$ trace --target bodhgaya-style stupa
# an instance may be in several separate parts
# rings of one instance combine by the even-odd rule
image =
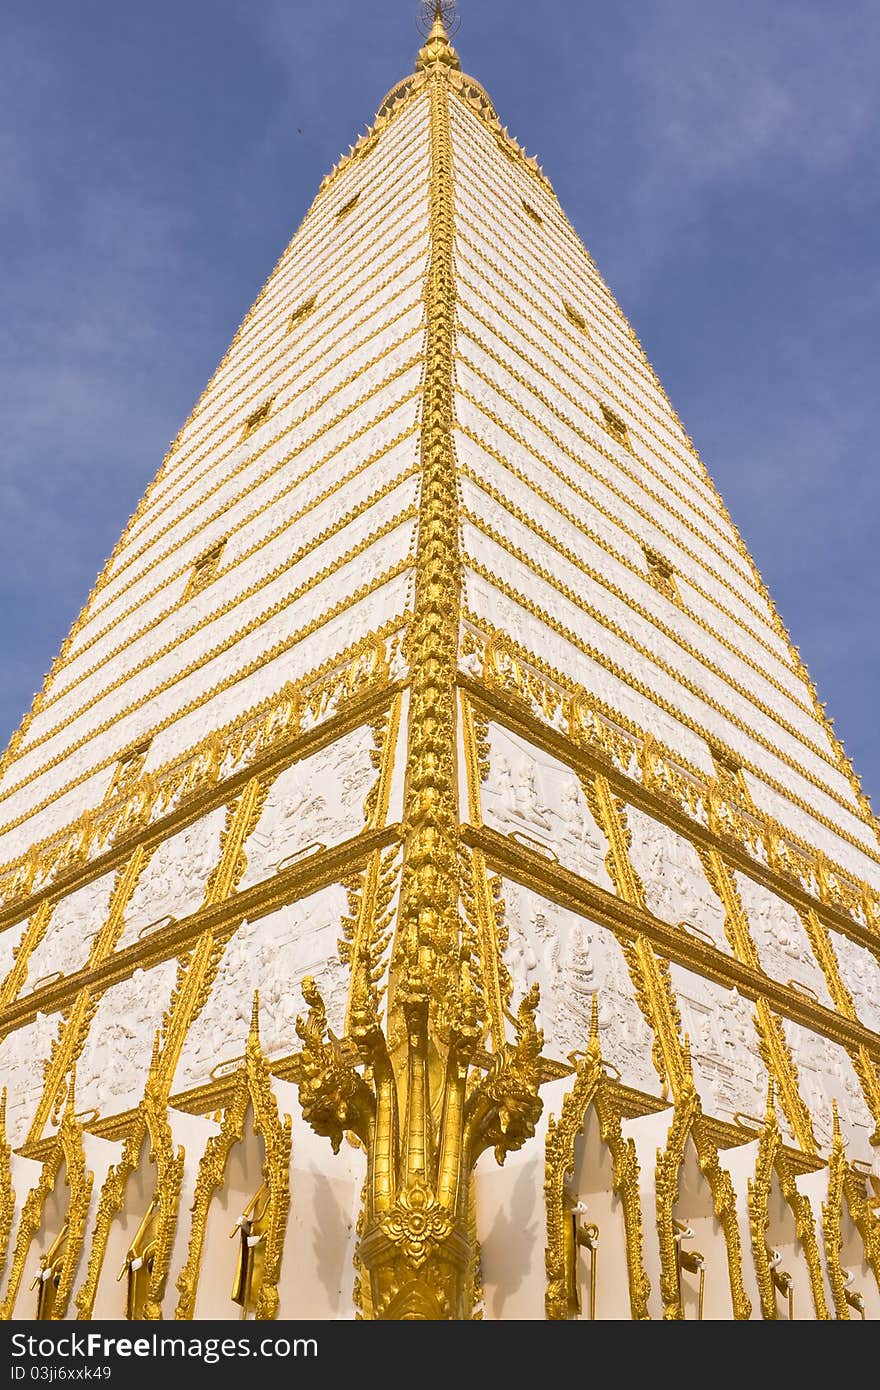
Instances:
[[[0,1297],[5,1318],[626,1319],[880,1318],[880,963],[879,826],[744,544],[634,335],[535,162],[507,132],[481,85],[463,73],[438,2],[413,72],[386,96],[371,127],[329,174],[125,530],[0,764],[0,1072],[6,1090],[0,1145]]]

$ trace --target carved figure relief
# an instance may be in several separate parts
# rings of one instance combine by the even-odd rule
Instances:
[[[508,939],[503,960],[512,978],[515,998],[538,982],[541,990],[539,1010],[540,1026],[544,1029],[547,1052],[560,1057],[585,1048],[588,1038],[593,997],[597,997],[602,1055],[627,1084],[656,1095],[660,1083],[651,1063],[652,1035],[641,1013],[619,944],[608,929],[543,898],[524,887],[505,879],[502,890]]]
[[[798,1069],[799,1091],[810,1113],[817,1143],[822,1154],[829,1152],[833,1141],[833,1101],[837,1104],[840,1126],[849,1158],[871,1161],[875,1155],[868,1140],[875,1127],[850,1057],[844,1048],[824,1037],[789,1020],[783,1020],[783,1029]]]
[[[337,942],[341,934],[341,920],[347,909],[347,898],[341,886],[335,885],[252,923],[244,922],[226,946],[209,999],[187,1034],[173,1087],[178,1091],[207,1082],[218,1067],[243,1055],[249,1029],[254,989],[260,992],[260,1037],[265,1055],[276,1059],[298,1050],[295,1020],[304,1007],[299,981],[308,974],[318,982],[326,1000],[331,1027],[343,1032],[349,972],[338,958]]]
[[[690,842],[670,828],[632,806],[627,805],[627,822],[632,834],[630,858],[644,886],[647,908],[658,918],[676,924],[686,924],[699,935],[708,937],[717,948],[729,954],[730,948],[724,929],[725,915],[723,905],[706,878],[696,851]]]
[[[805,929],[795,908],[755,881],[737,872],[735,878],[761,965],[770,976],[785,983],[790,981],[805,988],[816,1000],[830,1008],[834,1008],[823,973],[815,960]]]
[[[110,987],[103,995],[94,1014],[77,1066],[76,1090],[78,1110],[94,1109],[103,1117],[123,1112],[137,1104],[143,1093],[149,1069],[153,1040],[169,1001],[177,973],[177,962],[172,958],[147,971],[136,970],[130,978]]]
[[[22,992],[29,992],[55,975],[66,975],[82,967],[87,961],[94,938],[106,920],[115,874],[109,873],[75,891],[60,901],[53,913],[41,942],[34,950],[28,962],[27,981]]]
[[[34,1021],[8,1034],[0,1045],[0,1076],[7,1089],[7,1138],[13,1149],[24,1141],[43,1089],[43,1063],[48,1057],[60,1023],[60,1015],[46,1015],[38,1013]]]
[[[130,945],[153,924],[160,924],[171,918],[179,920],[198,910],[202,903],[209,874],[218,862],[220,854],[220,836],[225,823],[225,809],[220,807],[161,843],[152,855],[140,877],[125,911],[125,924],[116,949]]]
[[[752,1004],[734,989],[729,989],[672,962],[670,971],[684,1031],[689,1036],[694,1080],[704,1114],[732,1122],[738,1113],[760,1121],[765,1109],[769,1075],[760,1054]]]
[[[483,786],[482,806],[485,822],[503,833],[523,837],[549,849],[564,866],[611,891],[613,886],[603,864],[608,846],[590,811],[578,779],[564,764],[494,723],[489,723],[490,773]]]
[[[329,846],[356,834],[364,825],[364,802],[377,774],[371,759],[373,745],[371,729],[361,728],[305,760],[295,764],[280,775],[271,788],[261,818],[246,845],[248,865],[240,886],[245,887],[272,873],[289,858],[314,845]]]
[[[873,954],[841,933],[831,932],[831,939],[842,979],[852,998],[859,1020],[874,1032],[880,1033],[880,965]]]

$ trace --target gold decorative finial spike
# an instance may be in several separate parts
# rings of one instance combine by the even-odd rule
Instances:
[[[251,1018],[249,1034],[249,1043],[259,1047],[259,990],[255,989],[252,1003]]]
[[[417,70],[429,69],[439,65],[460,70],[460,62],[456,53],[450,42],[448,29],[457,30],[457,17],[455,6],[446,0],[434,0],[423,6],[422,15],[423,34],[430,23],[425,43],[419,52],[415,65]]]

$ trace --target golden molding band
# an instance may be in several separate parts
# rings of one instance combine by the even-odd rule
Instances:
[[[703,826],[710,812],[723,834],[739,844],[761,871],[768,864],[797,880],[812,899],[835,904],[851,918],[865,926],[880,930],[880,893],[756,807],[740,807],[708,780],[704,771],[692,765],[592,692],[564,677],[498,631],[485,631],[479,618],[467,616],[462,642],[463,668],[458,680],[468,688],[497,702],[507,694],[515,698],[521,720],[527,722],[533,742],[555,738],[562,745],[553,752],[564,757],[566,747],[595,748],[633,785],[635,770],[639,781],[667,797],[697,826]],[[479,682],[470,674],[474,668],[468,658],[477,657],[480,668]]]
[[[149,698],[153,700],[220,656],[232,650],[250,633],[256,631],[272,618],[298,603],[303,597],[367,551],[379,541],[404,529],[418,514],[416,505],[412,504],[380,528],[311,575],[288,594],[248,620],[237,630],[219,640],[165,680],[151,689]],[[67,720],[20,751],[21,758],[61,731],[114,690],[126,686],[131,678],[179,645],[180,638],[175,640],[106,687]],[[122,707],[93,727],[77,742],[67,747],[58,757],[63,760],[72,749],[108,730],[127,715],[143,707],[143,699],[139,698]],[[275,570],[223,605],[219,613],[230,611],[286,572],[288,567],[283,561]],[[384,574],[385,583],[410,565],[415,536],[409,543],[407,556],[390,564]],[[336,612],[345,600],[341,598],[326,614]],[[352,603],[362,594],[359,588],[348,599]],[[202,629],[198,623],[186,636],[191,637]],[[290,644],[289,639],[281,639],[286,650]],[[138,739],[147,740],[152,735],[145,733]],[[11,788],[0,801],[11,795]],[[242,674],[234,673],[240,680]]]
[[[498,591],[538,619],[546,627],[657,706],[673,716],[677,722],[695,732],[710,745],[720,746],[738,764],[787,800],[807,811],[810,816],[852,843],[870,858],[880,859],[878,851],[854,836],[767,772],[728,747],[720,737],[682,711],[678,706],[569,629],[473,558],[468,557],[468,568]],[[772,744],[710,698],[702,696],[684,677],[677,676],[678,683],[704,699],[705,704],[715,709],[735,727],[739,728],[758,744],[774,754],[779,760],[844,808],[857,820],[862,818],[857,810],[791,759],[783,756]],[[474,617],[477,624],[486,627],[487,616],[465,613],[466,618]],[[652,654],[646,651],[645,655],[658,664]],[[632,641],[633,649],[638,650],[638,645]]]

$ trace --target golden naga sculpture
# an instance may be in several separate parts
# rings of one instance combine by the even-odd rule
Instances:
[[[435,1010],[418,969],[411,969],[396,995],[406,1034],[393,1056],[381,1026],[372,987],[363,991],[347,1037],[339,1038],[329,1028],[321,995],[310,978],[302,983],[310,1014],[296,1023],[302,1042],[299,1094],[304,1118],[338,1150],[346,1131],[356,1135],[367,1154],[366,1196],[359,1259],[369,1278],[372,1316],[382,1320],[467,1319],[472,1315],[470,1271],[478,1254],[468,1217],[471,1175],[480,1154],[493,1147],[498,1163],[532,1137],[543,1106],[540,1099],[542,1032],[536,1027],[537,986],[526,995],[513,1019],[517,1037],[489,1055],[480,1049],[481,1031],[466,957],[461,960],[455,997],[443,1000],[445,1057],[438,1057],[437,1032],[428,1029]],[[360,979],[369,980],[369,961]]]

